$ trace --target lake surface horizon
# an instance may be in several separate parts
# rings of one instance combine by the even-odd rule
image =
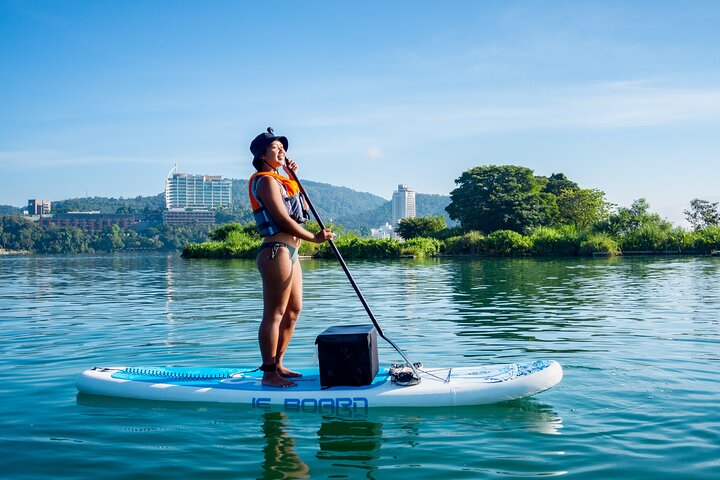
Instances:
[[[561,384],[535,397],[496,405],[441,409],[374,409],[351,416],[252,408],[248,406],[129,401],[76,394],[75,376],[96,365],[153,365],[244,366],[260,364],[256,340],[261,309],[260,282],[253,260],[183,260],[178,254],[142,253],[66,256],[0,256],[0,321],[3,325],[2,392],[4,475],[8,478],[389,478],[408,473],[419,479],[563,476],[570,478],[715,478],[720,468],[720,262],[719,257],[666,257],[514,259],[445,258],[424,260],[348,261],[349,267],[385,333],[413,360],[436,366],[464,366],[545,358],[560,361],[566,373]],[[335,261],[304,259],[304,309],[287,356],[287,366],[300,368],[316,366],[315,337],[330,325],[370,322],[341,269]],[[386,366],[401,359],[392,347],[380,341],[380,362]]]

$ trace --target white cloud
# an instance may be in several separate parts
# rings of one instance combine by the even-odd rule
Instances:
[[[344,131],[334,137],[348,143],[348,132],[361,131],[366,141],[371,143],[388,136],[382,130],[391,126],[398,142],[411,137],[428,141],[463,137],[486,133],[592,129],[600,130],[644,127],[684,125],[699,123],[705,126],[720,123],[720,89],[706,88],[664,88],[653,86],[654,81],[630,80],[609,83],[540,90],[494,91],[492,96],[480,91],[452,92],[397,101],[391,104],[374,105],[368,102],[364,108],[356,110],[351,118],[346,117],[334,127]],[[364,154],[370,158],[370,150],[363,148]]]
[[[672,125],[693,122],[720,121],[720,89],[683,89],[643,88],[638,84],[621,86],[616,85],[610,88],[601,88],[574,97],[574,102],[565,105],[570,108],[566,120],[571,120],[582,126],[605,128],[615,128]]]
[[[365,157],[369,159],[373,159],[373,160],[382,158],[384,156],[384,152],[378,147],[376,146],[372,146],[367,149],[365,153]]]

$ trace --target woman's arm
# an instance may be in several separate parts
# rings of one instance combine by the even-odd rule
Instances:
[[[304,240],[320,243],[333,237],[328,230],[314,234],[305,229],[290,217],[286,209],[282,196],[281,187],[276,180],[268,177],[263,177],[258,180],[257,189],[257,194],[271,216],[278,224],[282,230],[284,232]]]

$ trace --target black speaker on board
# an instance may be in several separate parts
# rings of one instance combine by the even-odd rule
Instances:
[[[320,382],[323,387],[342,386],[357,386],[370,385],[377,374],[379,369],[377,343],[377,331],[373,325],[345,325],[329,327],[317,337],[316,341],[318,352],[320,375]]]

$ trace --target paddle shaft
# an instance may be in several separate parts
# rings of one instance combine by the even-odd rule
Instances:
[[[405,361],[407,365],[411,367],[417,379],[421,379],[415,366],[399,348],[396,344],[386,337],[382,329],[376,319],[369,305],[363,295],[354,279],[334,241],[331,238],[328,242],[335,256],[339,262],[346,275],[358,297],[381,338],[388,342],[402,357]],[[293,178],[298,184],[300,190],[321,229],[326,229],[306,191],[300,182],[296,174],[291,168],[287,168]]]

